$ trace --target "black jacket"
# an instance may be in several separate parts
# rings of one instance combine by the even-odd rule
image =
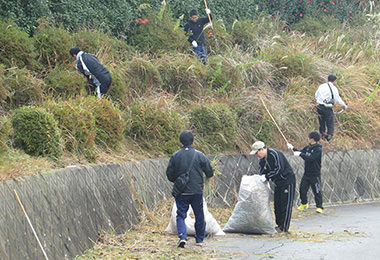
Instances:
[[[303,148],[301,151],[300,157],[305,161],[304,174],[304,175],[309,176],[315,176],[319,177],[321,174],[321,165],[322,149],[322,145],[318,144],[313,144],[315,145],[309,145]],[[298,151],[297,149],[293,148],[294,151]]]
[[[173,154],[169,161],[169,163],[166,172],[167,177],[169,181],[174,182],[179,175],[188,171],[194,152],[195,155],[192,167],[189,173],[189,182],[184,192],[186,194],[202,194],[204,185],[203,172],[207,178],[213,177],[213,169],[208,158],[201,152],[194,149],[191,144],[187,146],[183,146],[180,150]]]
[[[198,18],[197,22],[193,22],[190,18],[184,28],[186,35],[188,35],[188,40],[190,43],[195,40],[199,46],[204,45],[205,45],[205,38],[203,30],[204,25],[208,23],[209,21],[208,17],[200,17],[202,18]],[[210,13],[210,17],[212,20],[212,17]]]
[[[81,60],[79,58],[77,61],[76,67],[78,71],[85,75],[91,85],[96,86],[97,86],[96,82],[99,81],[100,83],[101,93],[106,93],[111,83],[111,75],[109,71],[101,64],[97,58],[97,57],[92,54],[86,53],[82,53],[81,57],[84,63],[87,67],[89,71],[89,74],[88,72],[84,70]]]
[[[266,157],[259,160],[259,174],[264,174],[267,180],[271,179],[275,184],[279,186],[283,185],[287,185],[295,182],[295,176],[293,171],[288,161],[284,155],[280,151],[273,149],[268,148]]]

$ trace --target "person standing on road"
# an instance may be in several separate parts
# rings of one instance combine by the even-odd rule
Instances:
[[[279,151],[275,149],[270,149],[261,141],[257,141],[252,146],[252,150],[249,154],[255,155],[259,160],[259,173],[263,182],[271,180],[275,184],[274,197],[274,208],[276,223],[277,225],[276,230],[279,232],[288,232],[291,218],[295,189],[295,183],[296,181],[294,173],[286,157]]]
[[[329,141],[332,139],[334,132],[334,115],[333,108],[335,101],[342,106],[344,110],[347,109],[347,106],[340,96],[337,88],[335,87],[336,77],[335,75],[328,75],[328,82],[320,85],[315,94],[315,98],[317,103],[317,107],[319,126],[319,131],[323,139]],[[325,131],[327,127],[327,132]]]
[[[190,18],[186,24],[184,28],[186,35],[188,35],[188,41],[192,44],[194,52],[195,52],[203,64],[207,63],[208,56],[207,51],[205,45],[205,38],[203,29],[205,24],[209,23],[209,18],[207,17],[201,17],[200,19],[197,10],[191,10],[190,13]],[[211,12],[210,9],[205,9],[206,13],[206,14],[210,15],[210,19],[212,20]]]
[[[288,148],[294,151],[294,155],[301,157],[304,161],[304,174],[301,180],[299,189],[301,201],[301,204],[298,208],[298,210],[303,210],[309,207],[307,196],[308,191],[310,186],[311,186],[314,196],[318,213],[323,213],[322,199],[321,182],[321,167],[322,149],[322,145],[318,143],[320,140],[320,135],[317,131],[313,131],[309,134],[308,139],[309,144],[301,150],[294,148],[292,144],[289,143],[287,144]]]
[[[70,49],[70,54],[76,61],[76,69],[86,77],[88,81],[91,93],[96,91],[98,98],[101,98],[102,95],[107,93],[109,89],[112,80],[110,72],[105,68],[93,54],[85,53],[78,47],[74,47]]]
[[[211,178],[213,175],[213,169],[209,160],[203,153],[197,150],[192,146],[194,137],[191,131],[185,130],[180,134],[179,139],[183,146],[180,150],[173,154],[169,161],[166,174],[169,181],[174,182],[182,173],[189,172],[189,180],[184,190],[180,196],[175,198],[177,209],[176,223],[179,240],[178,247],[185,247],[187,240],[187,234],[185,220],[190,204],[192,208],[195,216],[195,238],[197,246],[201,246],[205,237],[205,229],[206,223],[204,218],[203,203],[203,191],[204,183],[203,172],[207,178]]]

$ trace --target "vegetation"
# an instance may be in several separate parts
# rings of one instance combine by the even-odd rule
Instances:
[[[148,5],[138,0],[133,8],[123,1],[113,1],[108,10],[119,10],[112,16],[94,14],[103,7],[101,1],[93,1],[91,7],[85,0],[78,13],[72,14],[76,3],[67,0],[68,6],[53,4],[46,6],[46,1],[35,1],[27,8],[16,1],[3,6],[0,15],[5,19],[0,22],[0,40],[3,46],[0,52],[0,148],[2,159],[0,178],[7,179],[24,174],[32,174],[73,164],[113,162],[169,156],[180,147],[178,136],[183,129],[191,129],[195,134],[195,147],[207,154],[246,153],[254,141],[259,139],[271,146],[286,151],[285,143],[263,105],[263,100],[287,138],[297,147],[305,146],[308,132],[318,128],[314,97],[315,90],[332,72],[338,76],[337,85],[343,98],[348,104],[348,110],[336,116],[336,133],[331,144],[323,143],[325,151],[337,149],[378,148],[380,128],[378,91],[380,75],[377,69],[379,65],[379,19],[377,3],[369,1],[334,2],[284,1],[270,5],[259,1],[225,1],[219,4],[212,0],[209,4],[214,14],[214,31],[218,44],[213,37],[206,39],[210,59],[205,67],[194,55],[181,27],[186,22],[188,9],[197,7],[202,15],[200,3],[195,1],[181,2],[173,0],[166,5],[153,1]],[[68,52],[71,46],[80,46],[84,51],[94,53],[111,72],[113,80],[109,94],[101,100],[87,94],[85,78],[74,70],[74,62]],[[83,10],[95,16],[81,15]],[[91,22],[100,26],[87,27]],[[28,164],[37,165],[33,169]],[[13,13],[19,7],[19,13]]]

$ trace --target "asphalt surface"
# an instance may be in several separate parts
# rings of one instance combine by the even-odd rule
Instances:
[[[354,204],[326,207],[323,214],[314,213],[315,209],[309,208],[308,216],[296,219],[292,219],[289,234],[261,235],[226,234],[225,236],[212,238],[205,241],[205,248],[217,250],[220,252],[225,252],[225,257],[219,258],[218,259],[289,259],[296,260],[300,259],[307,260],[337,260],[341,259],[348,260],[380,260],[380,202],[372,202],[370,203]]]

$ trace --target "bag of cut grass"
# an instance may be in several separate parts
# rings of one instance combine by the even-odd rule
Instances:
[[[225,235],[220,226],[212,215],[208,210],[207,204],[205,200],[203,200],[203,206],[204,216],[206,224],[206,235],[213,235],[217,236],[221,235]],[[189,235],[195,235],[195,219],[190,215],[193,215],[193,211],[190,205],[185,222],[187,233]],[[177,234],[176,217],[176,212],[177,210],[175,202],[174,202],[171,214],[171,218],[169,223],[165,231],[171,234]]]
[[[270,189],[267,183],[262,182],[259,175],[251,175],[253,176],[243,175],[241,183],[237,203],[232,214],[224,228],[223,231],[235,233],[258,234],[272,234],[276,233],[270,206]]]

